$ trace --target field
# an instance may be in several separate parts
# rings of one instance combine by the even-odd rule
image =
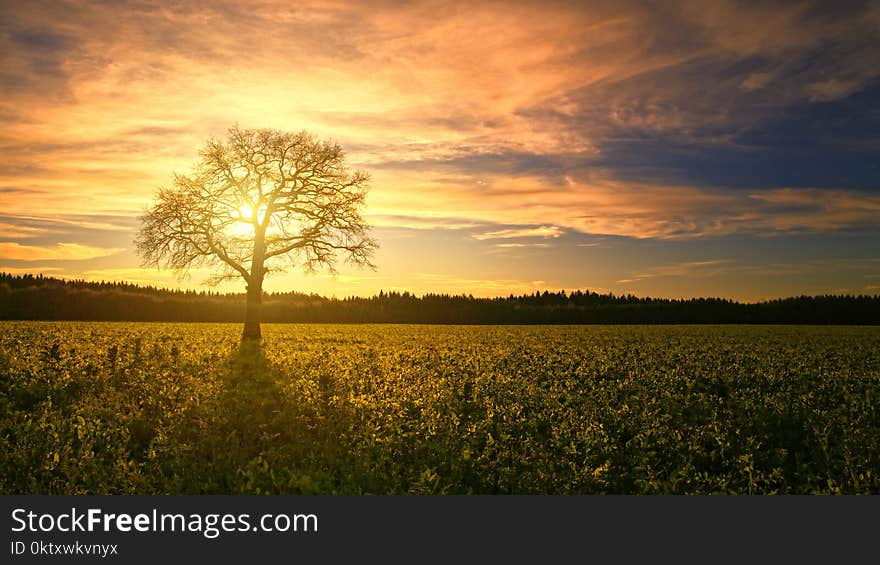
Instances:
[[[645,493],[880,493],[880,328],[776,326],[515,326],[265,325],[263,348],[239,348],[239,324],[0,323],[0,490],[3,494],[304,493],[354,494],[371,493]]]

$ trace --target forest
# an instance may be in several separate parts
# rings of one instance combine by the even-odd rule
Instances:
[[[606,294],[582,290],[562,291],[480,299],[471,295],[426,294],[419,296],[406,292],[391,291],[368,297],[331,298],[294,292],[263,294],[263,321],[271,323],[391,323],[450,324],[816,324],[880,325],[880,295],[833,295],[792,297],[753,303],[744,303],[722,298],[669,299]],[[176,322],[240,322],[244,316],[245,294],[173,290],[116,282],[92,282],[33,275],[0,274],[0,320],[153,321]]]

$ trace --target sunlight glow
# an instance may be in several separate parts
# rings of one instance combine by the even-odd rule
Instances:
[[[238,208],[234,223],[233,223],[225,230],[230,236],[238,238],[245,238],[250,239],[254,237],[255,232],[253,222],[253,211],[250,205],[244,204]]]
[[[245,204],[239,207],[239,220],[242,221],[253,222],[253,211],[250,205]]]
[[[225,231],[231,236],[241,238],[253,238],[255,233],[254,225],[253,225],[255,218],[253,208],[248,204],[243,204],[236,210],[237,214],[234,216],[235,222],[228,227]],[[260,222],[264,219],[266,212],[266,206],[260,206],[255,219]],[[275,227],[270,225],[266,233],[273,233]]]

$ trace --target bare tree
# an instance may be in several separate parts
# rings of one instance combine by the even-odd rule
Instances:
[[[343,152],[337,144],[318,140],[307,132],[289,133],[269,129],[249,130],[235,126],[229,130],[227,141],[209,140],[200,154],[201,159],[191,176],[174,175],[174,188],[160,188],[156,203],[142,216],[142,226],[135,243],[145,265],[165,266],[175,269],[183,277],[191,266],[216,265],[219,269],[209,282],[216,283],[226,279],[243,278],[247,285],[247,302],[243,339],[260,339],[262,288],[265,275],[288,264],[298,264],[311,272],[326,267],[332,272],[340,255],[350,264],[372,266],[370,259],[377,245],[359,211],[364,204],[368,174],[348,170]]]

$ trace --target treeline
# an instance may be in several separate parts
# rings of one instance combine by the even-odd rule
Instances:
[[[313,294],[292,293],[267,293],[264,297],[264,322],[485,324],[514,324],[673,323],[696,324],[708,323],[841,324],[880,324],[880,296],[852,295],[801,296],[749,304],[718,298],[662,299],[578,291],[547,292],[495,298],[477,298],[463,295],[429,294],[418,296],[405,292],[383,292],[371,297],[328,298]],[[245,294],[170,290],[116,282],[90,282],[29,275],[18,276],[0,273],[0,320],[168,321],[173,322],[239,322],[244,318]]]

